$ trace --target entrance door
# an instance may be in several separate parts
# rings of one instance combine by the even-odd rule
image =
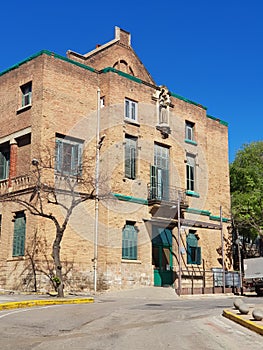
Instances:
[[[172,257],[172,234],[171,230],[155,227],[153,227],[152,252],[152,262],[154,266],[154,285],[156,286],[173,285]]]

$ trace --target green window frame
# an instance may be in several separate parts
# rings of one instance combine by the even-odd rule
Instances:
[[[187,154],[186,173],[186,190],[189,191],[195,191],[195,156],[190,154]]]
[[[12,252],[13,257],[24,256],[25,252],[25,245],[26,225],[26,217],[24,212],[17,212],[15,215],[14,222],[14,226],[13,245],[13,254]]]
[[[187,264],[201,265],[201,247],[198,246],[198,239],[196,235],[195,231],[192,231],[190,229],[186,239],[187,247]]]
[[[122,231],[122,259],[133,260],[137,260],[137,254],[138,236],[138,232],[133,223],[126,223]]]
[[[169,200],[169,147],[157,144],[154,144],[154,165],[151,165],[150,170],[151,183],[151,187],[150,194],[151,199],[165,200]]]
[[[55,168],[56,172],[63,175],[76,176],[81,176],[82,172],[82,162],[83,140],[82,142],[60,136],[62,137],[56,137],[55,163]]]
[[[2,229],[2,214],[0,214],[0,237],[1,239]]]
[[[136,177],[137,156],[137,139],[138,138],[127,135],[125,135],[125,177],[131,179],[135,179]]]
[[[9,172],[10,154],[10,150],[9,145],[1,145],[0,148],[0,180],[4,180],[8,178],[9,176]]]
[[[32,101],[32,82],[28,82],[20,87],[22,94],[22,107],[27,107],[25,106],[31,105]]]

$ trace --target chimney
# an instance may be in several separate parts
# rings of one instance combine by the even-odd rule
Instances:
[[[128,32],[116,26],[115,27],[115,39],[119,40],[120,43],[126,46],[131,46],[131,34]]]

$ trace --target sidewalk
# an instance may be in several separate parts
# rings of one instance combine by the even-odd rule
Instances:
[[[263,313],[263,304],[255,305],[248,304],[249,308],[249,313],[247,314],[241,314],[240,311],[233,306],[233,308],[223,310],[223,316],[257,333],[261,335],[263,335],[263,320],[259,321],[257,321],[253,318],[252,313],[254,309],[261,309]]]

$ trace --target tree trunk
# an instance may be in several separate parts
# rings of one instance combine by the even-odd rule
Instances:
[[[64,297],[64,288],[62,272],[62,267],[60,257],[60,245],[64,231],[59,228],[57,228],[56,235],[56,237],[53,243],[53,248],[52,255],[55,267],[56,275],[54,281],[56,286],[56,290],[58,293],[58,297]]]

